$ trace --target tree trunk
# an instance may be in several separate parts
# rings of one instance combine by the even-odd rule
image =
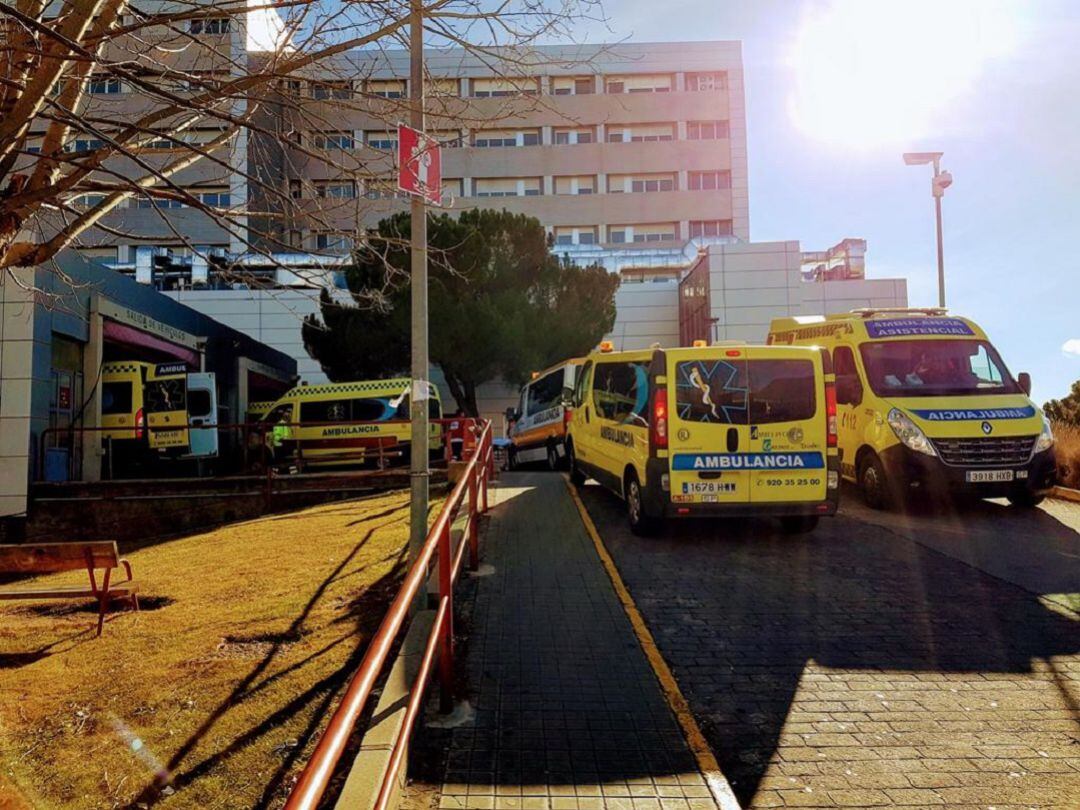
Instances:
[[[464,410],[466,415],[474,418],[479,416],[475,395],[475,383],[470,380],[465,380],[444,370],[444,376],[458,407]]]

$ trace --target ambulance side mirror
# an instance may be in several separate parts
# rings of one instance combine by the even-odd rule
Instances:
[[[1031,392],[1031,378],[1029,373],[1025,372],[1021,372],[1018,376],[1018,385],[1025,395],[1030,396]]]

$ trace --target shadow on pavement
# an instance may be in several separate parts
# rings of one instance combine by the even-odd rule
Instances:
[[[659,538],[637,538],[628,531],[621,502],[595,485],[583,489],[584,501],[661,649],[692,706],[740,800],[749,804],[778,750],[792,703],[811,661],[820,669],[868,672],[891,689],[890,673],[894,681],[918,679],[922,673],[1027,673],[1050,657],[1080,652],[1080,622],[1046,608],[1034,595],[905,539],[890,531],[844,516],[824,521],[814,535],[783,536],[767,521],[682,522],[670,525]],[[909,721],[922,712],[962,710],[958,689],[936,691],[934,684],[909,684],[908,696],[926,695],[916,706],[874,691],[855,692],[846,680],[801,707],[825,723],[807,731],[841,730],[827,720],[874,720],[874,712],[910,712]],[[1015,532],[1014,521],[1035,537],[1057,534],[1072,542],[1076,533],[1043,512],[1000,516],[996,504],[968,504],[947,519],[962,530],[976,515],[995,522],[999,531]],[[847,733],[829,741],[839,757],[876,742],[872,736]],[[1038,683],[1076,710],[1064,686],[1052,677]],[[894,756],[920,756],[896,747]],[[789,744],[814,745],[808,736]],[[895,734],[886,744],[904,745]],[[1026,707],[1020,691],[1017,706]]]

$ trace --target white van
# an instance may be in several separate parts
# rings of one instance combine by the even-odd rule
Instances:
[[[576,384],[578,371],[584,361],[581,357],[562,362],[543,371],[534,373],[530,382],[522,387],[518,406],[507,410],[506,417],[509,424],[508,436],[511,442],[508,464],[511,470],[524,463],[544,461],[551,471],[563,468],[566,457],[565,439],[569,413],[568,405]]]

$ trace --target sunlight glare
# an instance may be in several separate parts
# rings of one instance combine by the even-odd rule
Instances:
[[[835,145],[866,150],[909,145],[921,137],[941,130],[940,119],[952,103],[973,89],[988,61],[1011,52],[1017,46],[1019,9],[1015,4],[967,0],[907,0],[903,3],[874,0],[827,0],[812,6],[802,19],[791,54],[791,67],[794,73],[789,109],[793,122],[804,133]]]

